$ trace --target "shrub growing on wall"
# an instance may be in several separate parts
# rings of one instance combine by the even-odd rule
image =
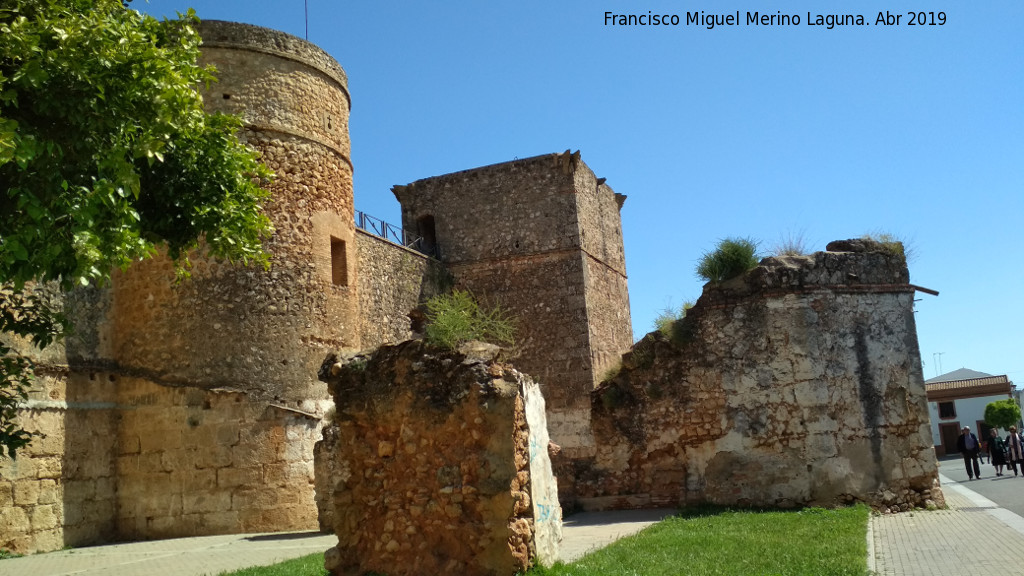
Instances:
[[[478,340],[513,347],[515,332],[513,321],[504,310],[497,306],[491,307],[481,307],[468,291],[455,290],[451,293],[435,296],[427,301],[427,323],[424,336],[428,343],[448,349],[455,349],[461,344],[471,340]]]
[[[704,254],[699,262],[696,270],[698,277],[706,281],[716,282],[722,282],[741,275],[757,266],[759,262],[757,251],[758,243],[749,238],[727,238],[720,241],[714,250]]]

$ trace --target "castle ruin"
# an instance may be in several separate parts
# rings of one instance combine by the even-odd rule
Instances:
[[[243,136],[276,174],[266,211],[276,230],[265,246],[272,255],[270,270],[241,269],[214,262],[195,260],[191,281],[176,285],[170,261],[156,257],[115,275],[109,287],[79,290],[65,297],[76,330],[64,343],[41,353],[38,383],[22,413],[24,427],[47,434],[12,460],[0,460],[0,548],[29,552],[121,540],[317,528],[316,483],[322,500],[333,494],[333,481],[314,477],[314,443],[321,438],[332,399],[316,374],[327,354],[400,342],[414,336],[408,314],[428,296],[443,292],[453,283],[512,312],[519,322],[522,345],[515,366],[536,379],[545,399],[551,439],[564,449],[553,464],[565,497],[591,508],[728,500],[707,470],[735,463],[715,454],[744,446],[738,435],[773,429],[775,421],[757,416],[758,399],[741,409],[729,393],[736,382],[759,385],[773,407],[792,385],[767,348],[750,341],[790,326],[767,324],[754,333],[737,324],[737,315],[783,308],[806,320],[826,301],[840,317],[852,309],[859,332],[834,323],[804,323],[802,362],[814,363],[817,352],[851,344],[853,352],[821,369],[799,369],[800,385],[818,390],[815,415],[826,414],[835,397],[852,407],[873,397],[863,420],[838,420],[821,426],[867,427],[861,448],[884,457],[856,460],[871,468],[890,466],[886,447],[914,448],[920,440],[916,420],[924,398],[916,342],[905,278],[878,280],[894,290],[866,289],[873,280],[840,278],[818,290],[856,295],[835,301],[783,295],[740,306],[722,305],[703,330],[719,339],[720,350],[760,346],[745,362],[721,353],[687,360],[683,378],[666,367],[653,381],[678,400],[637,402],[632,412],[608,397],[636,398],[650,378],[628,367],[612,383],[593,390],[631,345],[631,326],[620,216],[623,200],[583,163],[578,152],[542,155],[395,186],[405,228],[421,237],[420,251],[388,241],[355,227],[348,129],[350,102],[345,73],[333,58],[306,41],[265,28],[225,22],[203,22],[203,63],[216,65],[220,81],[203,93],[209,109],[243,114]],[[861,501],[896,484],[894,502],[915,505],[927,498],[935,462],[915,449],[900,474],[839,491]],[[815,472],[806,482],[832,481],[847,469],[827,463],[845,444],[799,433],[786,446],[813,438]],[[794,489],[771,501],[809,502],[808,490]],[[679,426],[708,437],[676,444]],[[804,466],[805,453],[796,451],[777,466]],[[801,294],[813,284],[782,284],[777,289]],[[861,299],[892,293],[881,308]],[[755,462],[763,468],[774,466],[770,449]],[[643,348],[662,358],[664,343]],[[759,501],[752,486],[740,500]],[[898,327],[900,338],[887,336],[890,326]],[[830,339],[839,326],[843,341]]]

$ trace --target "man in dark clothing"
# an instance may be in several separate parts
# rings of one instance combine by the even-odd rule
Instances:
[[[980,478],[980,468],[978,458],[980,451],[980,444],[976,436],[970,432],[969,426],[964,426],[957,442],[958,451],[962,454],[969,479]]]

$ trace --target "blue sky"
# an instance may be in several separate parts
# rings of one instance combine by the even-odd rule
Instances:
[[[906,239],[917,254],[911,262],[911,282],[940,291],[939,297],[920,294],[916,314],[925,378],[962,367],[1010,377],[1023,386],[1024,261],[1024,1],[1010,0],[966,2],[731,1],[412,1],[342,2],[322,0],[135,0],[133,8],[169,17],[192,6],[201,18],[241,21],[306,37],[304,6],[308,5],[308,38],[333,56],[347,71],[353,104],[350,126],[357,209],[398,224],[401,216],[389,187],[434,175],[566,149],[581,150],[583,160],[627,200],[622,213],[634,333],[643,336],[661,309],[698,298],[703,286],[693,273],[697,260],[722,237],[745,236],[760,240],[766,251],[785,237],[801,236],[813,251],[832,241],[882,231]],[[685,26],[686,12],[745,13],[799,14],[800,26]],[[680,15],[680,26],[606,27],[604,12]],[[866,26],[808,26],[808,14],[863,13]],[[907,26],[911,10],[945,13],[945,26]],[[900,26],[873,25],[879,11],[902,15]]]

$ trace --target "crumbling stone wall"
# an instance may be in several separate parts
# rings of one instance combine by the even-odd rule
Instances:
[[[571,482],[582,507],[605,508],[677,505],[711,502],[720,504],[771,506],[826,505],[854,501],[904,509],[942,500],[931,442],[913,311],[914,290],[903,258],[884,245],[863,240],[830,243],[828,251],[805,257],[769,258],[747,276],[717,286],[709,284],[700,300],[679,325],[673,342],[658,333],[650,334],[624,357],[623,370],[592,394],[597,452],[593,460],[577,461]]]
[[[330,482],[322,484],[330,493],[317,495],[333,508],[333,527],[340,543],[326,553],[326,565],[332,574],[388,573],[395,576],[429,574],[511,575],[537,561],[549,564],[557,558],[561,516],[548,456],[543,399],[534,381],[511,367],[495,361],[498,349],[487,345],[468,346],[459,353],[440,353],[417,340],[383,347],[371,355],[351,355],[329,358],[320,374],[330,385],[336,404],[336,441],[331,453],[318,446],[318,456],[332,461],[319,470],[335,470]]]
[[[358,257],[358,277],[360,337],[362,348],[372,348],[384,344],[392,344],[412,338],[415,334],[409,315],[415,309],[424,301],[435,295],[445,292],[450,286],[449,274],[440,263],[419,252],[395,244],[361,230],[356,230],[356,249]]]
[[[615,193],[580,160],[579,152],[538,156],[421,180],[392,189],[402,205],[403,227],[434,241],[441,261],[449,267],[458,285],[473,292],[478,298],[502,305],[518,319],[520,326],[517,365],[540,381],[547,401],[552,438],[569,454],[582,455],[593,449],[586,398],[600,378],[632,341],[619,211],[625,198]]]

